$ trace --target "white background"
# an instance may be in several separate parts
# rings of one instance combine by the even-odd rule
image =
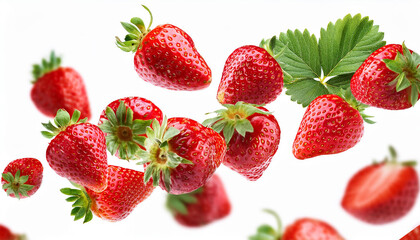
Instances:
[[[348,240],[397,240],[420,223],[420,206],[419,202],[406,217],[394,223],[378,226],[369,225],[355,219],[341,209],[340,202],[347,181],[357,170],[371,163],[373,159],[381,160],[387,153],[387,148],[390,143],[399,151],[401,159],[420,159],[418,139],[420,114],[418,107],[401,111],[389,111],[370,108],[365,113],[375,116],[376,125],[365,125],[365,133],[360,143],[347,152],[300,161],[293,157],[291,147],[305,109],[295,103],[283,92],[277,100],[266,107],[278,118],[282,131],[279,149],[270,166],[258,181],[252,183],[222,165],[217,171],[225,183],[233,208],[229,217],[203,228],[191,229],[178,225],[164,207],[165,193],[159,188],[126,219],[116,223],[107,222],[95,217],[91,223],[73,222],[70,212],[71,208],[58,189],[70,186],[66,179],[60,177],[46,164],[45,153],[49,140],[41,137],[42,123],[50,120],[38,112],[29,98],[32,63],[37,63],[53,49],[63,57],[63,65],[73,67],[84,77],[92,109],[92,122],[96,123],[103,108],[110,102],[120,97],[141,96],[153,101],[169,117],[182,116],[201,121],[205,119],[205,113],[219,108],[216,93],[224,63],[229,54],[238,47],[249,44],[258,45],[262,38],[268,38],[288,29],[307,29],[319,37],[319,29],[349,13],[367,15],[378,24],[388,43],[405,43],[414,51],[420,51],[417,11],[420,7],[420,1],[255,1],[179,1],[114,1],[108,0],[86,1],[30,1],[0,0],[0,170],[4,169],[9,162],[17,158],[32,157],[39,158],[45,167],[43,185],[33,197],[19,201],[0,193],[0,222],[9,226],[16,232],[26,233],[30,240],[103,239],[142,239],[146,240],[179,239],[188,240],[247,239],[261,223],[274,223],[273,219],[260,210],[270,208],[278,212],[286,225],[300,217],[315,217],[329,222]],[[138,77],[133,66],[133,54],[120,51],[115,45],[114,36],[124,37],[125,31],[119,23],[137,15],[148,22],[148,14],[139,4],[146,4],[154,14],[154,25],[171,23],[185,30],[193,39],[197,48],[213,71],[213,82],[209,88],[195,92],[175,92],[150,85]],[[109,155],[109,164],[138,168],[134,163],[129,164]]]

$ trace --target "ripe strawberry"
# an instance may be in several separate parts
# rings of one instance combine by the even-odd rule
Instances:
[[[146,99],[138,97],[125,97],[111,102],[101,114],[98,126],[105,134],[107,145],[107,149],[114,155],[124,160],[139,159],[136,155],[137,150],[144,144],[146,127],[151,125],[153,119],[157,119],[160,124],[163,118],[162,111],[154,104],[150,101]]]
[[[223,105],[227,108],[215,112],[219,115],[215,117],[207,120],[202,124],[212,127],[216,131],[223,135],[227,144],[227,151],[223,161],[224,165],[244,176],[249,180],[254,181],[260,178],[270,163],[279,146],[281,131],[278,123],[274,116],[268,112],[268,110],[262,107],[257,107],[242,102],[238,102],[234,105],[229,104]]]
[[[40,161],[34,158],[23,158],[12,161],[8,164],[3,172],[2,177],[2,182],[3,188],[9,196],[14,197],[19,199],[28,197],[33,195],[39,188],[42,182],[43,174],[43,167]]]
[[[282,90],[283,84],[283,73],[281,67],[268,51],[260,47],[250,45],[246,45],[236,49],[228,58],[225,64],[221,81],[218,88],[217,97],[218,101],[222,104],[234,104],[239,101],[260,105],[269,103],[275,100]]]
[[[132,24],[128,23],[122,22],[122,26],[130,33],[126,35],[124,43],[117,36],[117,46],[124,51],[129,52],[135,52],[134,61],[135,68],[139,76],[144,80],[154,85],[173,90],[198,90],[208,87],[211,82],[211,70],[196,49],[193,41],[190,36],[181,29],[173,25],[169,24],[160,25],[150,31],[150,27],[153,19],[150,11],[147,7],[143,6],[150,14],[151,21],[147,29],[141,19],[136,17],[131,19]]]
[[[396,44],[389,44],[377,50],[369,56],[352,77],[351,82],[351,89],[357,100],[369,105],[381,108],[393,110],[405,109],[415,105],[420,96],[420,56],[408,49],[404,44],[400,45]]]
[[[231,205],[222,182],[219,176],[215,174],[204,186],[192,192],[179,195],[168,194],[167,201],[167,206],[173,215],[177,222],[185,226],[192,227],[198,227],[209,224],[213,222],[229,215],[231,209]]]
[[[408,233],[403,237],[399,240],[419,240],[420,238],[420,225],[418,225],[418,226]]]
[[[152,182],[144,184],[144,173],[130,169],[110,165],[107,170],[108,186],[105,190],[99,193],[91,190],[91,189],[76,185],[74,185],[81,189],[62,188],[61,192],[72,197],[67,198],[67,202],[74,202],[71,215],[75,217],[75,221],[84,217],[84,223],[89,222],[93,217],[92,212],[98,217],[113,222],[122,220],[130,214],[136,206],[150,196],[154,189]]]
[[[349,213],[360,220],[373,224],[382,224],[391,222],[399,219],[408,213],[412,208],[415,203],[419,190],[419,182],[417,173],[413,167],[414,162],[409,162],[397,163],[395,150],[391,147],[391,160],[386,159],[382,162],[367,166],[356,173],[350,180],[347,186],[341,203],[343,208]]]
[[[79,121],[80,112],[76,109],[71,117],[65,110],[61,109],[57,111],[57,116],[54,118],[55,126],[50,122],[42,125],[50,131],[43,131],[42,134],[48,138],[53,138],[49,144],[46,153],[46,159],[53,170],[59,175],[79,184],[99,192],[104,190],[107,185],[106,180],[107,158],[106,145],[104,133],[96,126],[86,122],[86,118]]]
[[[263,225],[258,228],[256,235],[250,237],[249,240],[344,240],[344,238],[329,224],[323,221],[311,218],[301,218],[297,220],[293,223],[287,226],[283,233],[282,225],[281,221],[278,215],[274,211],[268,210],[264,210],[275,217],[277,221],[278,229],[275,229],[269,225]]]
[[[19,235],[12,232],[9,228],[5,226],[0,224],[0,240],[26,240],[26,237],[23,235]]]
[[[360,113],[342,98],[336,95],[329,94],[320,96],[312,101],[307,108],[300,125],[293,144],[293,154],[298,159],[303,159],[315,157],[320,155],[335,154],[348,150],[357,144],[362,137],[364,132],[363,119]]]
[[[154,186],[160,185],[161,188],[172,194],[181,194],[191,192],[204,185],[220,165],[224,156],[226,151],[226,147],[224,139],[216,132],[210,128],[205,127],[199,123],[191,119],[185,118],[171,118],[167,121],[166,116],[160,126],[156,118],[153,122],[153,128],[147,126],[145,145],[146,151],[141,149],[137,152],[143,160],[138,164],[146,164],[145,177],[146,183],[152,177]]]
[[[34,80],[31,82],[34,84],[31,91],[31,98],[38,110],[49,117],[54,117],[56,113],[59,109],[64,109],[69,112],[72,112],[77,109],[82,112],[82,117],[90,118],[91,115],[89,102],[83,79],[73,68],[67,67],[61,67],[61,58],[55,56],[55,54],[52,50],[49,62],[43,58],[41,65],[34,65],[33,74]]]

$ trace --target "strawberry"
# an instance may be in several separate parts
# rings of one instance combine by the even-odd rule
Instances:
[[[125,97],[111,102],[101,114],[98,126],[104,131],[107,144],[107,149],[114,155],[122,159],[128,160],[133,159],[138,159],[135,154],[138,149],[142,147],[146,134],[145,135],[146,127],[151,125],[153,119],[157,119],[160,124],[163,118],[162,111],[154,104],[150,101],[146,99],[138,97]]]
[[[146,151],[141,149],[137,152],[142,160],[139,164],[145,164],[146,168],[145,173],[145,180],[147,183],[152,177],[154,186],[160,185],[161,188],[172,194],[181,194],[191,192],[204,185],[220,165],[224,156],[226,151],[226,147],[224,139],[216,132],[210,128],[205,127],[194,120],[186,118],[171,118],[167,120],[166,116],[160,126],[157,120],[153,120],[153,128],[149,127],[146,130],[147,138],[144,143]]]
[[[234,104],[239,101],[260,105],[263,104],[267,104],[275,100],[282,91],[283,83],[283,73],[281,67],[272,55],[268,51],[263,48],[251,45],[247,45],[238,48],[230,55],[226,61],[223,71],[221,81],[218,88],[217,97],[218,101],[222,104]]]
[[[210,126],[224,137],[227,144],[227,151],[223,161],[224,165],[244,176],[249,180],[254,181],[260,178],[270,163],[279,146],[281,132],[280,127],[274,115],[270,114],[267,109],[261,107],[257,107],[242,102],[238,102],[234,105],[228,104],[222,105],[227,108],[216,111],[217,116],[207,120],[202,124]]]
[[[117,36],[116,40],[117,46],[124,51],[129,52],[135,52],[134,61],[135,68],[139,76],[145,81],[157,86],[173,90],[198,90],[208,87],[211,82],[211,70],[196,49],[193,41],[189,35],[181,29],[173,25],[169,24],[160,25],[151,30],[150,29],[153,20],[151,12],[147,7],[143,6],[150,14],[151,21],[147,29],[141,19],[136,17],[131,19],[131,23],[121,22],[122,26],[130,33],[126,35],[124,43]]]
[[[249,240],[344,240],[344,238],[338,233],[336,229],[329,224],[323,221],[317,219],[309,218],[302,218],[298,219],[293,223],[287,226],[283,233],[282,225],[281,221],[279,217],[274,211],[270,210],[264,210],[276,218],[277,222],[278,230],[275,229],[269,225],[263,225],[259,227],[256,235],[250,237]]]
[[[417,173],[413,166],[416,162],[408,162],[398,163],[396,153],[394,149],[390,146],[391,159],[386,158],[382,163],[375,163],[364,168],[357,172],[349,181],[344,194],[341,204],[344,209],[350,214],[358,219],[371,224],[383,224],[395,221],[406,215],[412,208],[416,201],[419,190],[419,182]]]
[[[48,131],[42,131],[43,135],[48,138],[53,138],[49,144],[46,153],[46,158],[51,168],[59,175],[79,184],[99,192],[104,190],[107,185],[106,179],[107,159],[106,145],[104,133],[96,126],[90,123],[86,123],[87,119],[79,120],[80,112],[76,109],[71,118],[67,111],[61,109],[57,111],[57,115],[54,119],[56,126],[51,123],[43,124]]]
[[[113,222],[123,220],[132,212],[135,207],[151,195],[154,189],[152,182],[144,184],[144,173],[142,172],[117,166],[108,165],[107,174],[108,187],[103,191],[98,193],[88,188],[76,185],[79,189],[64,188],[60,190],[63,194],[70,195],[67,199],[68,202],[74,202],[71,214],[74,218],[75,221],[84,217],[84,223],[89,222],[93,217],[92,211],[99,218]]]
[[[320,155],[335,154],[348,150],[357,144],[363,136],[364,128],[362,115],[351,105],[342,98],[336,95],[330,94],[322,95],[316,98],[310,103],[305,112],[293,144],[293,154],[298,159],[305,159],[315,157]]]
[[[2,177],[2,182],[3,188],[9,196],[14,197],[19,199],[28,197],[33,195],[40,187],[42,182],[43,174],[43,167],[40,161],[34,158],[21,158],[13,161],[8,164],[3,172]]]
[[[72,68],[68,67],[61,67],[61,58],[54,55],[56,54],[52,50],[49,61],[43,59],[41,65],[34,65],[33,70],[33,74],[34,80],[32,81],[33,85],[31,92],[31,98],[38,110],[49,117],[54,117],[56,113],[59,109],[64,109],[69,112],[72,112],[77,109],[82,112],[82,118],[91,118],[90,106],[84,82],[82,78],[78,72]]]
[[[7,227],[1,224],[0,225],[0,240],[25,240],[27,239],[25,235],[19,235],[14,233]]]
[[[418,225],[418,226],[408,233],[403,237],[399,240],[419,240],[420,238],[420,225]]]
[[[380,48],[370,55],[359,68],[353,76],[351,80],[351,89],[357,100],[371,106],[392,110],[397,110],[409,108],[416,103],[420,96],[420,56],[407,48],[404,43],[402,45],[396,44],[390,44]]]
[[[178,195],[168,194],[167,201],[167,206],[168,208],[174,216],[175,220],[182,225],[190,227],[198,227],[206,225],[225,217],[231,212],[231,205],[222,182],[219,176],[215,174],[208,181],[204,186],[192,192]]]

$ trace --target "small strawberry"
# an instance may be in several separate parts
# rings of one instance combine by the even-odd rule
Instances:
[[[223,161],[224,165],[244,176],[249,180],[254,181],[260,178],[270,163],[279,146],[281,132],[280,127],[275,117],[262,107],[257,107],[242,102],[238,102],[234,105],[228,104],[222,105],[227,108],[215,112],[219,115],[215,117],[207,120],[202,124],[210,126],[224,137],[227,144],[227,151]]]
[[[348,150],[357,144],[363,136],[364,128],[362,115],[351,105],[342,98],[337,95],[330,94],[319,96],[310,103],[305,112],[293,144],[293,154],[298,159],[305,159],[315,157],[320,155],[335,154]]]
[[[419,240],[420,238],[420,225],[418,225],[418,226],[408,233],[403,237],[399,240]]]
[[[144,173],[130,169],[110,165],[107,170],[108,186],[104,191],[98,193],[90,189],[75,185],[78,189],[65,188],[61,189],[61,193],[71,196],[66,200],[69,202],[74,202],[71,214],[74,218],[75,221],[84,218],[84,223],[89,222],[93,217],[92,211],[97,217],[113,222],[122,220],[125,218],[133,211],[135,207],[151,195],[154,189],[152,182],[144,184]]]
[[[0,240],[25,240],[27,239],[25,235],[21,235],[13,233],[9,228],[1,224],[0,225]]]
[[[98,126],[105,134],[107,144],[107,148],[111,153],[113,155],[125,160],[138,159],[136,155],[137,150],[144,144],[146,127],[151,125],[153,119],[157,119],[160,124],[163,118],[162,111],[154,104],[150,101],[146,99],[138,97],[125,97],[111,102],[101,114]]]
[[[205,127],[194,120],[186,118],[171,118],[167,121],[166,116],[160,126],[156,118],[153,122],[153,128],[147,127],[146,133],[148,138],[145,141],[145,150],[139,149],[138,154],[143,160],[138,164],[146,164],[145,177],[146,183],[152,177],[154,186],[160,185],[161,188],[172,194],[181,194],[191,192],[204,185],[220,165],[224,156],[226,151],[226,147],[224,139],[216,132],[210,128]]]
[[[131,19],[131,23],[121,22],[122,26],[129,32],[126,36],[123,43],[117,36],[117,46],[124,51],[129,52],[135,52],[134,61],[135,68],[139,76],[144,80],[154,85],[173,90],[198,90],[208,87],[211,82],[211,70],[196,49],[193,41],[190,36],[181,29],[173,25],[169,24],[160,25],[150,31],[150,27],[153,19],[151,12],[147,7],[143,6],[150,14],[151,21],[147,29],[141,19],[136,17]]]
[[[3,188],[9,196],[14,197],[19,199],[24,198],[31,196],[39,189],[42,182],[43,174],[43,167],[40,161],[34,158],[22,158],[13,161],[8,164],[3,172],[2,177],[2,181]]]
[[[402,45],[396,44],[390,44],[380,48],[370,55],[359,68],[353,76],[351,80],[351,89],[357,100],[371,106],[393,110],[397,110],[409,108],[416,103],[420,96],[420,56],[407,48],[404,43]]]
[[[198,227],[209,224],[213,222],[229,215],[231,209],[231,205],[222,182],[219,176],[215,174],[204,186],[192,192],[184,194],[176,195],[168,194],[167,201],[167,206],[174,216],[175,220],[184,226],[193,227]]]
[[[277,221],[277,230],[270,226],[266,224],[259,227],[256,235],[250,237],[249,240],[344,240],[344,238],[329,224],[323,221],[311,218],[301,218],[297,220],[293,223],[287,226],[283,233],[282,225],[281,221],[278,215],[274,211],[268,210],[264,210],[275,217]]]
[[[263,104],[267,104],[275,100],[282,91],[283,83],[283,73],[281,67],[272,55],[268,51],[263,48],[251,45],[247,45],[236,49],[228,58],[225,64],[217,94],[218,101],[222,104],[234,104],[239,101],[260,105]]]
[[[55,54],[52,50],[49,61],[43,59],[41,65],[34,65],[33,70],[33,74],[34,80],[31,82],[34,84],[31,91],[31,98],[37,108],[44,114],[49,117],[54,117],[56,113],[59,109],[64,109],[69,112],[72,112],[76,109],[81,110],[83,119],[84,117],[90,118],[91,115],[89,102],[84,82],[80,74],[70,67],[61,67],[61,58],[55,56]]]
[[[390,146],[391,160],[386,159],[380,163],[375,163],[364,168],[357,172],[349,181],[344,194],[341,204],[344,209],[353,216],[365,222],[373,224],[383,224],[395,221],[406,215],[412,208],[416,201],[419,191],[419,181],[417,173],[413,166],[416,162],[408,162],[398,163],[396,153],[394,149]]]
[[[83,186],[99,192],[104,190],[107,186],[106,179],[107,160],[106,143],[104,133],[96,126],[90,123],[86,123],[87,119],[79,120],[80,112],[76,109],[71,118],[67,111],[60,109],[54,119],[56,127],[51,122],[42,125],[49,131],[42,131],[43,135],[48,138],[53,138],[49,144],[46,153],[46,158],[50,166],[57,174]]]

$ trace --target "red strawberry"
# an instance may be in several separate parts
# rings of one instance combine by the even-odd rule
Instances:
[[[98,126],[104,131],[107,142],[107,149],[114,155],[122,159],[128,160],[133,159],[139,159],[136,155],[137,150],[142,146],[146,136],[145,132],[147,126],[151,126],[152,120],[156,118],[160,124],[163,118],[162,111],[154,104],[150,101],[146,99],[138,97],[127,97],[116,100],[110,103],[105,110],[101,114]]]
[[[412,166],[414,162],[397,163],[395,150],[391,147],[391,160],[385,159],[383,162],[374,164],[366,167],[357,172],[350,180],[347,186],[341,203],[343,208],[349,213],[360,220],[373,224],[382,224],[391,222],[399,219],[408,213],[412,208],[416,201],[419,190],[419,182],[416,170]]]
[[[364,132],[363,119],[360,113],[348,103],[340,97],[336,95],[329,94],[320,96],[312,101],[307,108],[302,120],[293,144],[293,153],[296,158],[303,159],[315,157],[320,155],[335,154],[348,150],[357,144],[362,137]]]
[[[110,165],[107,170],[108,182],[108,187],[103,191],[98,193],[88,188],[84,188],[81,186],[77,186],[81,189],[73,189],[67,188],[61,189],[61,192],[72,197],[67,198],[67,201],[74,202],[73,207],[74,207],[71,214],[75,217],[75,221],[84,217],[85,224],[93,218],[92,212],[98,217],[112,222],[122,220],[130,214],[136,206],[150,196],[154,189],[152,182],[144,184],[144,173],[130,169]]]
[[[90,118],[91,115],[89,102],[84,82],[79,73],[72,68],[68,67],[61,67],[61,58],[55,56],[54,52],[51,53],[49,62],[43,58],[42,65],[34,65],[33,73],[34,79],[32,83],[34,84],[31,93],[31,97],[37,109],[47,116],[54,117],[56,113],[59,109],[64,109],[69,112],[72,112],[77,109],[82,112],[82,117]]]
[[[329,224],[323,221],[311,218],[301,218],[297,220],[293,223],[287,226],[283,232],[281,221],[278,215],[274,211],[268,210],[264,210],[271,214],[275,217],[277,221],[278,228],[277,230],[272,227],[268,225],[263,225],[259,227],[256,235],[250,237],[249,240],[314,240],[344,240],[344,238]]]
[[[72,117],[64,110],[59,109],[54,120],[56,127],[51,122],[42,125],[51,132],[45,131],[41,133],[48,138],[53,138],[49,144],[46,153],[46,158],[50,166],[57,174],[83,186],[99,192],[104,190],[107,185],[106,180],[107,158],[106,145],[104,133],[96,126],[86,122],[86,118],[79,121],[80,112],[76,109]]]
[[[122,26],[130,33],[126,35],[124,43],[117,36],[117,46],[124,51],[129,52],[135,52],[134,62],[135,68],[139,76],[146,81],[154,85],[173,90],[198,90],[208,87],[211,82],[211,70],[196,49],[193,41],[190,36],[181,29],[173,25],[169,24],[160,25],[150,31],[150,27],[153,19],[150,11],[147,7],[143,6],[150,13],[151,21],[147,29],[141,19],[136,17],[131,19],[132,24],[128,23],[122,22]]]
[[[221,133],[224,137],[227,144],[227,151],[223,161],[224,165],[244,176],[249,180],[254,181],[260,178],[270,163],[279,146],[281,131],[278,123],[274,116],[268,112],[268,110],[262,107],[256,107],[252,105],[241,102],[237,102],[234,106],[229,104],[224,105],[227,109],[216,111],[217,117],[206,120],[203,124],[207,126],[211,126],[214,130]]]
[[[3,188],[9,196],[18,198],[19,199],[28,197],[33,195],[39,188],[42,182],[43,174],[43,167],[40,161],[34,158],[23,158],[12,161],[8,164],[3,172],[2,177],[2,182]]]
[[[255,104],[266,104],[275,100],[282,90],[283,84],[283,75],[281,67],[271,54],[266,50],[257,46],[247,45],[236,49],[228,58],[225,64],[220,84],[218,89],[217,96],[218,101],[222,104],[234,104],[239,101]]]
[[[420,238],[420,225],[418,225],[418,226],[408,233],[403,237],[399,240],[419,240]]]
[[[168,194],[167,201],[167,206],[174,216],[177,222],[185,226],[192,227],[198,227],[209,224],[213,222],[229,215],[231,209],[231,205],[220,177],[214,174],[204,186],[190,193],[176,195]]]
[[[381,108],[393,110],[405,109],[414,105],[420,97],[420,56],[408,49],[405,45],[389,44],[377,50],[369,56],[352,77],[351,82],[351,89],[357,100],[369,105]]]
[[[204,185],[220,165],[224,156],[226,151],[226,147],[224,139],[216,132],[210,128],[205,127],[199,123],[191,119],[185,118],[171,118],[167,121],[165,117],[160,127],[157,120],[153,120],[153,128],[148,127],[146,131],[147,137],[144,144],[147,151],[139,149],[138,155],[144,160],[138,164],[145,164],[147,167],[145,173],[145,180],[146,182],[153,177],[154,186],[160,185],[161,188],[172,194],[181,194],[191,192]]]
[[[26,237],[23,235],[14,234],[9,228],[5,226],[0,224],[0,240],[26,240]]]

